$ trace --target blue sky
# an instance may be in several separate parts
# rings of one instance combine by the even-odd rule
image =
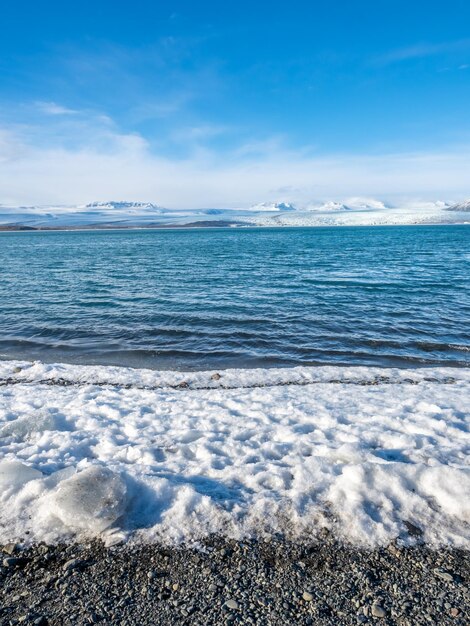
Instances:
[[[299,202],[356,195],[458,199],[470,194],[470,3],[466,0],[415,2],[396,0],[317,2],[166,2],[102,0],[63,3],[18,0],[2,6],[2,36],[0,40],[0,203],[71,203],[113,198],[150,200],[169,206],[239,206],[266,200],[291,200]]]

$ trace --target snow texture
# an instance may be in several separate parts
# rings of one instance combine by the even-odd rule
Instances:
[[[447,544],[470,547],[470,505],[469,430],[470,370],[446,368],[401,370],[360,367],[330,367],[208,372],[162,372],[111,367],[60,365],[0,361],[0,542],[42,540],[53,542],[101,535],[109,544],[127,538],[132,541],[194,542],[213,533],[238,538],[281,532],[297,540],[314,539],[324,527],[343,540],[364,546],[385,544],[398,537],[406,543],[418,540],[409,534],[410,523],[422,531],[422,539],[433,545]]]

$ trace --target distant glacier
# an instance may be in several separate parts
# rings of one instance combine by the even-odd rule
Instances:
[[[454,203],[439,201],[410,201],[393,205],[374,198],[353,197],[341,200],[326,200],[298,205],[288,201],[258,203],[247,207],[216,207],[183,209],[163,207],[151,202],[125,201],[99,201],[81,205],[14,206],[0,205],[0,230],[30,229],[100,228],[228,226],[236,227],[251,226],[279,227],[286,226],[326,226],[438,224],[470,223],[470,200]]]

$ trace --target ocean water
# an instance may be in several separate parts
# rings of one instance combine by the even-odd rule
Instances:
[[[234,367],[262,367],[327,364],[336,365],[422,366],[427,365],[470,366],[470,226],[406,226],[398,227],[149,230],[0,233],[0,359],[38,359],[46,361],[188,370]]]

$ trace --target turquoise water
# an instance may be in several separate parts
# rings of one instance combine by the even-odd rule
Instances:
[[[117,364],[165,369],[191,369],[309,364],[418,365],[470,366],[470,226],[421,226],[407,227],[163,230],[0,233],[0,357],[84,363]]]

